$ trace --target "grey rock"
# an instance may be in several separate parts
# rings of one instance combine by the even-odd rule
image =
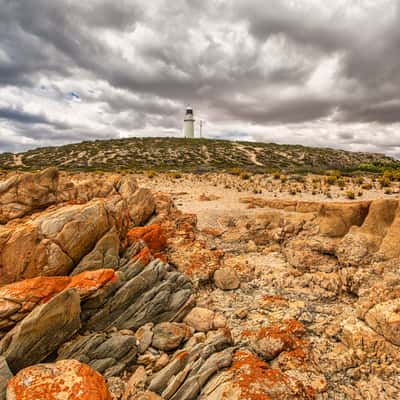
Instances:
[[[216,334],[210,337],[206,342],[197,344],[189,348],[179,351],[172,357],[172,361],[165,367],[151,378],[149,385],[149,390],[156,392],[166,399],[181,400],[195,400],[199,394],[201,389],[211,376],[221,369],[230,366],[232,361],[232,348],[227,348],[232,345],[232,338],[225,330],[221,330]]]
[[[94,305],[94,301],[82,305],[84,317],[84,328],[89,330],[102,331],[115,327],[119,329],[130,329],[135,330],[149,322],[155,323],[173,320],[182,313],[182,309],[187,309],[187,304],[192,294],[192,285],[188,278],[181,273],[169,271],[169,266],[158,260],[154,260],[141,272],[128,281],[124,282],[124,274],[120,274],[122,282],[119,287],[105,298],[100,306],[101,301],[98,301],[99,308]]]
[[[100,333],[95,333],[85,336],[79,336],[64,344],[58,351],[58,356],[57,360],[68,359],[75,359],[88,364],[94,369],[107,377],[114,376],[119,374],[136,359],[137,351],[135,335],[128,335],[117,332],[112,334]]]
[[[0,353],[6,360],[11,370],[15,373],[21,369],[34,364],[41,362],[64,342],[73,336],[80,329],[80,297],[78,293],[75,289],[69,289],[62,292],[56,296],[47,303],[37,307],[23,320],[10,331],[7,334],[0,342]]]

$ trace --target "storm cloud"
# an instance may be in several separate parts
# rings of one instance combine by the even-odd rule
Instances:
[[[393,0],[362,0],[355,2],[344,0],[277,0],[273,2],[258,0],[154,0],[147,2],[136,0],[87,0],[83,2],[60,0],[0,0],[0,151],[20,151],[30,148],[100,138],[114,138],[132,136],[180,136],[183,110],[188,103],[193,105],[196,117],[205,121],[204,134],[211,138],[258,140],[341,148],[358,151],[380,151],[400,158],[400,4]]]

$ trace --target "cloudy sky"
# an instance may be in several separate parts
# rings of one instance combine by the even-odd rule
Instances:
[[[357,151],[379,151],[400,158],[400,6],[398,0],[89,0],[0,0],[0,151],[19,151],[46,145],[55,145],[89,139],[135,136],[180,136],[184,107],[190,103],[194,108],[197,119],[204,119],[206,137],[267,141],[342,148]]]

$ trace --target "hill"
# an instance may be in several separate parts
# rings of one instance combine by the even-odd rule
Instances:
[[[328,169],[335,169],[346,170],[357,169],[361,164],[388,165],[395,163],[394,159],[381,154],[351,152],[326,148],[315,148],[298,145],[281,145],[269,143],[239,142],[222,140],[167,138],[126,138],[128,139],[85,141],[80,143],[54,147],[39,148],[18,154],[6,153],[0,154],[0,166],[4,169],[34,170],[54,166],[64,170],[77,171],[89,171],[150,170],[217,171],[238,168],[263,172],[267,170],[306,171],[322,171]]]

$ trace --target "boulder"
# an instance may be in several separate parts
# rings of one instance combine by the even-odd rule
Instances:
[[[234,269],[228,268],[223,268],[215,271],[214,276],[214,282],[217,287],[223,290],[232,290],[237,289],[240,285],[240,281],[237,273]]]
[[[273,325],[261,329],[257,331],[246,331],[241,334],[244,336],[250,337],[250,342],[252,349],[264,359],[269,361],[277,357],[280,353],[302,347],[303,343],[300,339],[305,332],[305,328],[302,324],[294,320],[290,320],[285,323]]]
[[[52,364],[42,364],[31,366],[20,371],[9,383],[7,389],[7,400],[49,400],[58,399],[73,400],[77,399],[84,400],[112,400],[103,377],[88,366],[75,360],[65,360]]]
[[[169,351],[177,349],[185,339],[188,339],[191,335],[190,328],[184,324],[165,322],[159,324],[154,327],[153,332],[152,346],[157,349],[164,351]]]
[[[213,324],[215,313],[211,310],[204,308],[196,307],[191,310],[189,314],[185,317],[184,322],[191,327],[200,332],[206,332],[213,329]]]
[[[64,342],[73,336],[81,326],[80,321],[80,299],[78,291],[72,288],[63,291],[54,297],[47,303],[37,307],[24,319],[20,322],[10,331],[6,334],[0,342],[0,355],[5,358],[10,368],[14,373],[25,367],[41,362]]]
[[[82,205],[65,206],[55,211],[46,213],[16,226],[8,225],[0,227],[0,285],[37,276],[68,275],[76,264],[87,254],[91,252],[96,244],[115,223],[113,212],[107,208],[111,205],[99,200]]]
[[[59,177],[58,169],[50,168],[38,173],[28,173],[15,175],[5,181],[0,182],[0,224],[4,224],[13,219],[20,218],[33,211],[47,207],[56,202],[57,198],[57,192]]]
[[[130,217],[132,225],[137,226],[144,224],[151,216],[155,210],[155,201],[153,197],[152,193],[149,189],[143,188],[139,188],[131,195],[127,195],[127,199]]]

